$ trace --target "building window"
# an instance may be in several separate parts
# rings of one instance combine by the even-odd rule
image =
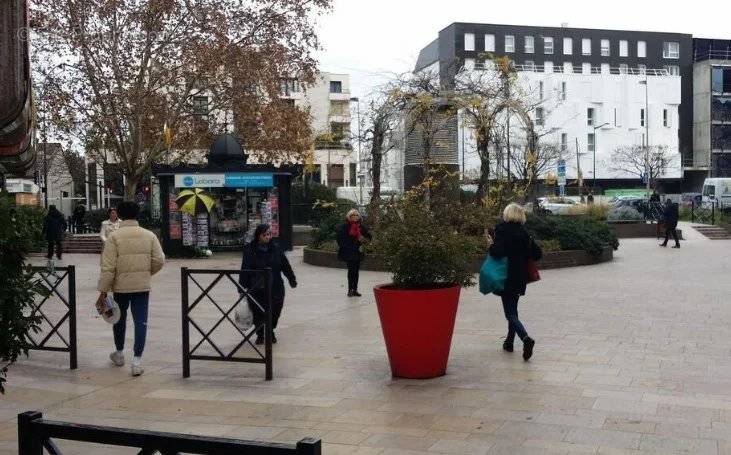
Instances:
[[[565,152],[565,150],[566,152],[568,147],[567,144],[567,133],[561,133],[561,151]]]
[[[295,79],[291,78],[292,79],[283,79],[280,84],[281,88],[281,92],[283,96],[290,96],[291,94],[300,92],[299,80]]]
[[[611,55],[610,48],[610,40],[606,39],[602,39],[601,42],[601,56],[609,56]]]
[[[532,36],[525,36],[524,39],[524,52],[527,53],[534,53],[534,37]]]
[[[640,58],[646,58],[646,42],[644,41],[638,41],[637,44],[637,57]]]
[[[610,74],[610,65],[607,63],[602,63],[600,69],[601,67],[601,74]]]
[[[595,122],[595,120],[594,116],[595,112],[594,108],[587,108],[587,125],[590,126],[594,126]]]
[[[573,64],[570,62],[564,62],[563,67],[563,72],[566,73],[573,73]]]
[[[549,54],[549,55],[554,53],[554,41],[552,37],[544,37],[544,54]]]
[[[563,38],[563,54],[566,55],[572,55],[572,38]]]
[[[671,76],[680,76],[680,69],[678,65],[665,65],[664,68]]]
[[[206,96],[194,96],[192,101],[193,103],[193,114],[196,116],[204,116],[208,115],[209,111],[209,98]]]
[[[667,109],[663,109],[663,125],[664,127],[668,127],[669,125],[668,110]]]
[[[330,93],[342,93],[342,81],[330,81]]]
[[[544,83],[543,81],[539,81],[539,99],[541,102],[544,98]]]
[[[640,109],[640,126],[643,127],[645,126],[645,109]]]
[[[515,50],[515,37],[512,35],[506,35],[505,38],[504,51],[509,53],[513,53]]]
[[[588,133],[587,136],[587,151],[591,152],[595,152],[595,134],[593,133]]]
[[[524,70],[532,72],[535,71],[535,65],[534,61],[530,60],[526,60],[524,64]]]
[[[626,40],[620,40],[619,43],[619,56],[622,57],[628,57],[628,41]]]
[[[492,52],[496,51],[495,50],[495,35],[491,34],[486,34],[485,37],[485,51]]]
[[[564,81],[562,81],[561,84],[561,88],[560,97],[562,101],[565,101],[567,98],[567,83]]]
[[[474,68],[478,70],[483,70],[487,69],[487,64],[485,60],[483,59],[476,59],[474,64]]]
[[[586,62],[582,64],[582,74],[591,74],[591,63]]]
[[[564,66],[554,66],[553,68],[553,72],[556,73],[562,73],[564,69]]]
[[[551,61],[548,61],[544,62],[544,72],[549,73],[553,72],[554,68],[553,62]]]
[[[537,126],[543,126],[544,124],[544,111],[542,107],[537,107],[536,110],[536,120],[535,122]]]
[[[586,56],[591,55],[591,39],[585,38],[583,39],[582,40],[582,55]]]
[[[628,74],[628,65],[626,64],[620,64],[619,66],[619,70],[620,74]]]
[[[475,69],[475,59],[471,58],[465,58],[464,61],[464,69],[466,70],[470,70]]]
[[[474,51],[475,49],[475,35],[472,33],[465,33],[464,36],[464,50],[467,51]]]
[[[663,42],[663,58],[670,59],[679,59],[679,42]]]
[[[639,74],[644,75],[646,75],[646,65],[642,64],[639,64],[638,67]]]

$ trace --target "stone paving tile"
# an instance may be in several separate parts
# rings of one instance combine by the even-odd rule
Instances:
[[[710,453],[731,454],[731,348],[725,345],[725,330],[731,323],[731,310],[725,296],[731,293],[731,284],[710,258],[731,251],[731,242],[712,242],[693,236],[680,251],[661,250],[648,240],[624,240],[614,262],[596,266],[547,271],[521,301],[521,314],[530,333],[538,340],[535,358],[528,362],[500,350],[506,325],[497,298],[481,296],[474,287],[462,292],[447,376],[428,381],[391,379],[372,294],[349,300],[341,293],[345,272],[302,265],[300,250],[290,254],[301,286],[288,293],[275,347],[275,381],[265,382],[261,365],[192,362],[192,378],[181,379],[179,329],[179,283],[179,266],[238,268],[239,255],[218,254],[208,261],[171,261],[156,279],[151,301],[145,376],[131,379],[127,368],[110,368],[107,356],[113,345],[110,330],[83,302],[93,302],[99,256],[69,255],[64,259],[77,263],[79,314],[79,370],[68,371],[65,356],[37,351],[11,368],[9,394],[0,398],[0,453],[15,453],[15,417],[20,410],[41,409],[47,417],[62,420],[288,442],[307,436],[322,437],[326,454],[486,453],[491,454],[572,454]],[[384,273],[362,272],[363,289],[388,279]],[[74,453],[122,453],[92,448],[72,444]],[[644,285],[618,290],[616,282],[632,283],[641,272]],[[203,324],[212,324],[215,310],[201,306]],[[709,281],[715,285],[690,288],[687,283]],[[236,343],[235,336],[222,343]]]

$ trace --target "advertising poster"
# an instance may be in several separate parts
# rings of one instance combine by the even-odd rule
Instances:
[[[178,208],[176,201],[177,195],[176,193],[170,193],[169,198],[168,204],[169,210],[169,235],[171,240],[180,240],[182,235],[181,222],[181,213]]]

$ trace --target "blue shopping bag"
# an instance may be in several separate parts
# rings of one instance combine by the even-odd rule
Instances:
[[[489,255],[488,255],[481,267],[479,278],[479,291],[484,295],[503,290],[507,274],[507,258],[496,259]]]

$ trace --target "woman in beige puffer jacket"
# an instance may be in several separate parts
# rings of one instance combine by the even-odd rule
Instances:
[[[125,201],[119,204],[117,211],[122,221],[119,228],[110,234],[104,246],[101,258],[101,270],[98,289],[104,299],[109,291],[114,292],[114,299],[119,306],[121,315],[119,320],[113,327],[116,350],[109,357],[116,366],[123,366],[125,361],[123,351],[125,338],[127,309],[131,309],[135,330],[134,356],[132,360],[132,374],[137,377],[144,371],[141,364],[141,358],[146,339],[149,292],[151,288],[151,276],[160,271],[164,265],[165,259],[160,243],[155,234],[139,226],[137,219],[139,208],[134,202]]]

